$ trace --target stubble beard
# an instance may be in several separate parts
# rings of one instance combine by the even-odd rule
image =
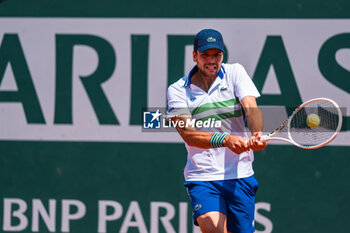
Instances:
[[[217,71],[214,73],[216,74],[211,75],[206,72],[204,72],[206,71],[198,67],[198,69],[200,72],[202,76],[207,77],[213,79],[217,77],[219,72],[218,68]]]

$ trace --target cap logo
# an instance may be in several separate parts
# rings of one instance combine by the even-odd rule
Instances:
[[[216,42],[216,39],[212,37],[208,37],[210,38],[207,38],[207,42]]]

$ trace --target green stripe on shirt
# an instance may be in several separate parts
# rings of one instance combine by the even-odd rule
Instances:
[[[197,107],[191,111],[191,115],[193,116],[197,114],[201,113],[205,111],[214,109],[223,108],[235,105],[239,103],[240,103],[238,98],[234,98],[228,100],[216,102],[211,103],[207,103]]]
[[[224,113],[208,116],[201,119],[197,119],[197,121],[205,121],[209,119],[212,119],[216,121],[221,120],[227,119],[233,117],[239,117],[243,115],[243,113],[241,109],[239,110],[238,110],[231,112]]]

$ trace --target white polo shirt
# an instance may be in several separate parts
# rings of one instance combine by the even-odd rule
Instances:
[[[221,129],[208,129],[212,132],[223,132],[248,138],[245,128],[243,110],[240,101],[246,96],[250,96],[259,97],[260,95],[254,84],[242,65],[237,63],[233,64],[223,64],[217,77],[210,87],[208,93],[191,83],[191,76],[199,69],[195,66],[188,76],[183,77],[168,88],[168,109],[177,109],[174,111],[187,109],[191,114],[193,119],[204,121],[209,118],[221,121],[222,125]],[[196,147],[190,146],[185,143],[188,152],[187,163],[184,171],[185,181],[204,181],[234,179],[248,177],[254,174],[252,163],[254,159],[253,151],[248,151],[240,154],[236,154],[226,147],[218,148],[203,149]]]

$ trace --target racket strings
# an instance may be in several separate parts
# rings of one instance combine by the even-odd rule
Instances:
[[[327,141],[332,138],[337,129],[339,122],[339,118],[338,111],[337,107],[330,102],[322,100],[324,101],[318,101],[312,102],[308,104],[302,108],[295,114],[291,120],[289,127],[289,135],[292,140],[301,145],[305,147],[309,147],[321,144]],[[310,127],[307,122],[307,118],[310,114],[314,114],[318,115],[320,120],[317,126],[313,128]]]

